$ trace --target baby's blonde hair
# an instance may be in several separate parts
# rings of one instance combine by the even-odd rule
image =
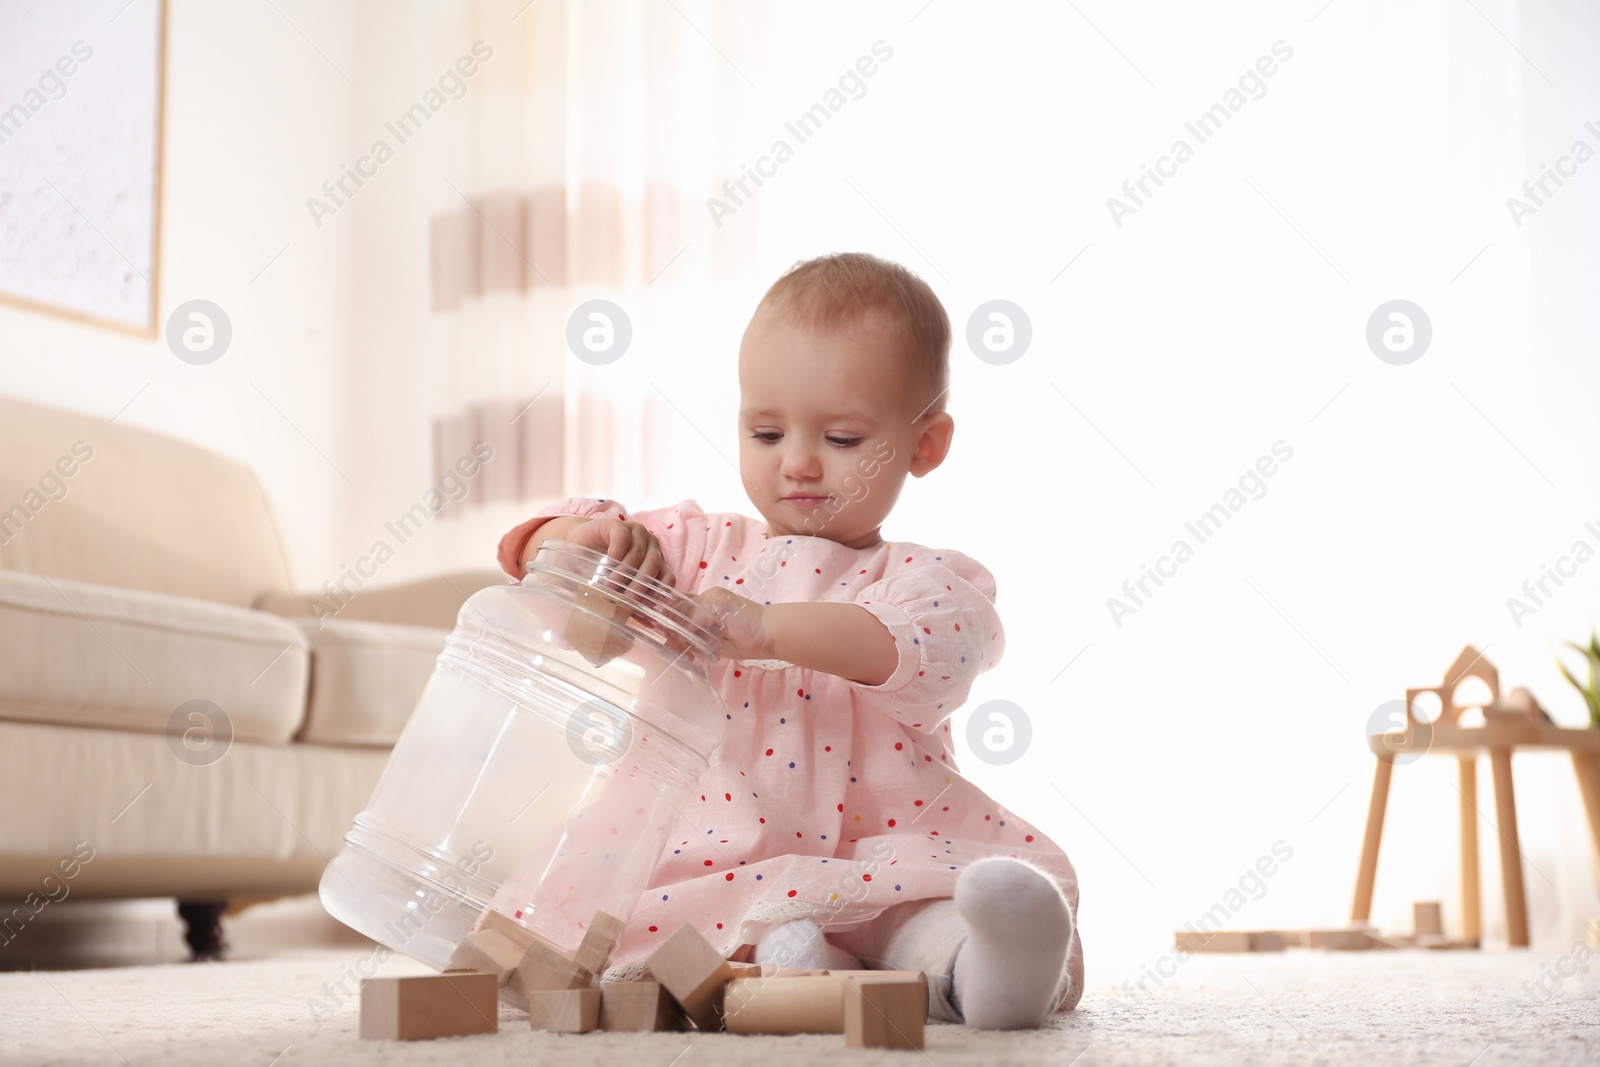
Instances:
[[[949,353],[952,332],[947,312],[929,285],[906,267],[867,253],[834,253],[795,263],[769,288],[756,309],[756,318],[765,313],[775,314],[795,325],[827,333],[856,326],[871,313],[879,313],[903,339],[903,355],[915,378],[924,384],[927,392],[913,398],[923,414],[945,410],[949,394]]]

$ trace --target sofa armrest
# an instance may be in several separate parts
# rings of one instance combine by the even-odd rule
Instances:
[[[293,618],[357,620],[453,630],[461,606],[468,597],[482,588],[510,583],[510,577],[498,570],[473,570],[447,573],[396,585],[362,588],[348,595],[342,591],[271,592],[260,595],[252,606],[257,610]]]

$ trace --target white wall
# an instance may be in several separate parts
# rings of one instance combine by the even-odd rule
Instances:
[[[148,340],[0,304],[0,388],[11,394],[118,419],[197,442],[253,466],[274,503],[295,574],[301,579],[334,566],[336,543],[328,536],[344,523],[349,487],[330,462],[358,484],[374,471],[349,463],[346,438],[348,349],[351,333],[348,234],[308,234],[302,200],[323,181],[322,166],[345,148],[349,128],[350,86],[270,5],[202,3],[170,0],[160,287],[161,325],[174,306],[195,297],[214,301],[229,315],[234,333],[230,349],[217,363],[197,368],[177,359],[162,338]],[[353,35],[349,13],[335,6],[286,5],[294,24],[337,64],[344,67]],[[82,36],[90,41],[121,4],[84,5]],[[26,130],[6,150],[27,150]],[[79,75],[94,77],[92,62]]]

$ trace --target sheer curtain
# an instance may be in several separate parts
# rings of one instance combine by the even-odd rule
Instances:
[[[648,3],[643,0],[536,0],[510,18],[507,6],[479,0],[436,16],[436,37],[441,43],[486,38],[495,42],[467,118],[449,127],[453,202],[429,217],[429,347],[448,368],[448,396],[437,397],[433,453],[436,469],[445,469],[481,439],[496,452],[478,485],[457,510],[462,536],[474,539],[555,499],[577,494],[655,501],[666,452],[657,443],[672,432],[671,382],[695,362],[699,337],[690,312],[721,287],[753,276],[758,209],[750,203],[731,217],[716,218],[706,204],[731,176],[729,141],[749,98],[724,84],[742,77],[726,54],[751,64],[761,49],[761,5],[722,3]]]

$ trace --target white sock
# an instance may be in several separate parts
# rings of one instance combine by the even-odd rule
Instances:
[[[758,942],[755,951],[755,962],[759,964],[801,969],[862,969],[861,961],[856,956],[826,941],[820,926],[808,920],[795,920],[772,927]]]
[[[969,927],[969,935],[958,952],[953,967],[951,999],[967,1026],[976,1029],[1018,1029],[1039,1027],[1054,1007],[1073,927],[1069,906],[1056,885],[1044,872],[1019,860],[998,857],[975,861],[960,874],[954,892],[956,906]]]

